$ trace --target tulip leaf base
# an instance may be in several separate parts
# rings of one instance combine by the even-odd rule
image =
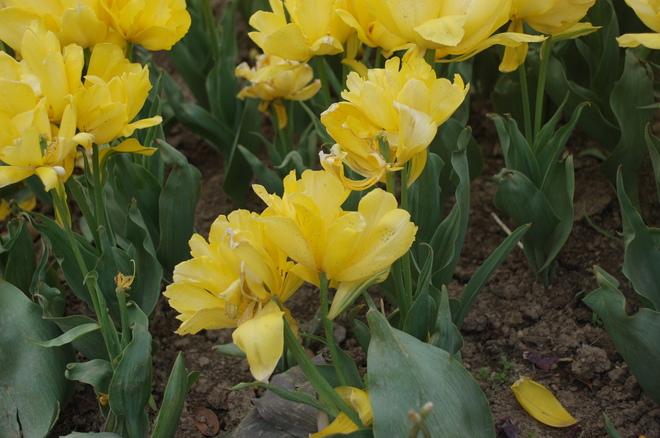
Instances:
[[[391,327],[384,316],[376,311],[370,311],[367,316],[372,336],[368,354],[368,364],[370,399],[374,417],[374,437],[379,438],[397,436],[408,437],[413,424],[408,419],[408,413],[411,409],[417,412],[428,402],[433,402],[432,411],[425,421],[434,438],[468,438],[495,437],[494,425],[486,397],[468,371],[450,354]]]

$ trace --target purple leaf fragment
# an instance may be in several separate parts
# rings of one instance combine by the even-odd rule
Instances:
[[[530,351],[524,351],[523,354],[523,358],[533,363],[539,368],[544,371],[549,371],[552,365],[557,362],[561,358],[554,356],[548,356],[542,355],[536,352]]]
[[[567,435],[567,438],[576,438],[581,434],[582,430],[583,429],[579,426],[576,426],[569,431]]]
[[[505,417],[496,424],[496,430],[498,438],[519,438],[521,432],[519,426],[512,421],[510,417]]]

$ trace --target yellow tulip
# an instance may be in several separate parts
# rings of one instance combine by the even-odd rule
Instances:
[[[350,29],[334,10],[339,9],[345,9],[346,0],[288,0],[284,4],[282,0],[269,0],[272,12],[264,11],[258,11],[249,19],[249,24],[257,30],[247,35],[267,54],[278,56],[282,58],[304,62],[317,55],[331,55],[343,52],[343,46],[349,35]],[[290,19],[288,23],[284,9],[285,5]]]
[[[318,79],[310,83],[313,79],[313,69],[307,64],[301,64],[297,61],[289,61],[273,55],[262,54],[257,57],[256,67],[251,68],[244,62],[237,66],[235,70],[236,76],[244,78],[251,82],[251,85],[244,87],[237,96],[242,99],[249,97],[261,99],[259,110],[266,114],[271,101],[277,113],[279,129],[283,129],[287,123],[287,114],[282,99],[300,101],[309,99],[315,95],[321,87],[321,83]]]
[[[78,144],[89,148],[93,139],[93,135],[85,133],[76,134],[75,109],[70,105],[65,107],[59,128],[50,123],[44,98],[32,110],[18,115],[12,120],[13,124],[11,131],[19,133],[19,137],[13,140],[12,144],[6,144],[0,145],[0,161],[4,162],[6,166],[0,166],[0,188],[21,181],[36,174],[42,181],[47,191],[57,187],[60,181],[65,181],[71,174]]]
[[[337,288],[328,317],[332,319],[348,307],[365,287],[384,280],[388,275],[391,264],[407,252],[413,242],[417,228],[410,220],[410,213],[397,207],[397,202],[393,195],[380,189],[373,190],[360,200],[357,212],[344,211],[340,208],[349,193],[337,179],[326,172],[307,170],[298,181],[293,171],[284,179],[284,193],[282,197],[268,194],[262,186],[255,186],[255,191],[268,206],[260,218],[271,239],[287,256],[299,264],[293,269],[302,278],[319,286],[319,274],[325,273],[332,286]]]
[[[524,34],[523,21],[538,32],[548,35],[556,35],[568,30],[576,25],[586,14],[589,8],[594,4],[596,0],[550,0],[543,1],[521,0],[513,0],[511,12],[511,21],[507,33],[517,34]],[[528,45],[526,41],[516,45],[508,45],[505,49],[504,58],[500,66],[500,71],[507,72],[515,70],[524,62],[528,49]]]
[[[43,22],[46,28],[57,36],[63,46],[74,43],[84,48],[91,47],[102,42],[113,42],[125,46],[123,40],[116,38],[116,34],[109,27],[107,15],[101,5],[99,0],[6,0],[6,7],[0,10],[0,38],[16,51],[21,51],[21,45],[22,35],[32,22],[36,20]]]
[[[632,8],[641,21],[655,33],[624,34],[616,39],[621,47],[636,47],[640,45],[653,49],[660,49],[660,15],[660,5],[656,2],[648,0],[626,0],[626,4]]]
[[[191,18],[186,9],[186,0],[100,0],[102,6],[109,16],[109,21],[113,29],[125,40],[140,45],[149,50],[168,50],[186,34],[191,24]]]
[[[193,334],[203,329],[237,328],[233,335],[234,342],[245,352],[253,376],[260,381],[267,381],[283,352],[283,315],[296,331],[297,325],[287,309],[279,307],[274,297],[282,304],[298,289],[303,280],[291,272],[294,264],[270,242],[256,214],[243,210],[236,210],[228,216],[219,216],[211,228],[208,241],[196,233],[190,241],[192,259],[176,265],[172,282],[163,294],[169,299],[169,304],[181,314],[176,318],[182,321],[177,334]]]
[[[72,44],[61,49],[61,45],[54,33],[47,31],[41,22],[35,21],[28,28],[24,34],[21,45],[23,58],[22,63],[26,66],[23,80],[33,86],[37,98],[46,97],[49,106],[48,110],[50,119],[54,123],[59,123],[62,118],[64,109],[70,102],[70,97],[82,84],[81,79],[84,62],[83,48]]]
[[[386,172],[400,170],[405,163],[412,160],[411,183],[419,176],[426,162],[427,148],[435,136],[439,125],[445,122],[463,101],[469,89],[458,74],[454,78],[454,83],[444,78],[437,78],[434,70],[421,58],[409,57],[402,65],[397,57],[387,61],[384,69],[370,69],[365,78],[352,71],[347,78],[347,88],[341,96],[348,101],[334,104],[322,114],[321,120],[336,143],[328,155],[321,153],[321,161],[324,168],[353,190],[363,190],[385,179]],[[364,180],[352,181],[344,176],[344,164],[363,176]],[[378,140],[380,135],[389,143],[391,160],[382,155]]]
[[[369,7],[380,23],[391,32],[408,42],[395,50],[410,48],[414,46],[423,50],[436,50],[439,58],[450,54],[459,55],[470,52],[508,21],[511,0],[467,0],[463,1],[439,0],[366,0]]]
[[[358,413],[360,420],[364,426],[370,426],[373,422],[373,414],[370,403],[368,390],[361,390],[357,388],[345,386],[340,386],[335,389],[341,398],[345,401]],[[309,438],[320,438],[335,434],[347,434],[356,431],[360,428],[354,423],[341,411],[333,422],[321,431],[310,435]]]
[[[75,91],[74,100],[78,114],[77,126],[81,132],[88,132],[94,135],[96,144],[103,144],[108,143],[117,138],[130,136],[136,130],[156,125],[162,121],[160,115],[132,122],[144,105],[151,87],[148,68],[137,63],[131,63],[125,58],[122,50],[117,46],[110,44],[98,44],[92,52],[84,85]]]

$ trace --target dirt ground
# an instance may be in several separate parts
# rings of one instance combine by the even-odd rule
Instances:
[[[534,274],[528,267],[523,252],[516,248],[490,280],[466,319],[463,331],[465,345],[462,351],[464,365],[475,376],[489,401],[496,424],[508,418],[520,428],[520,437],[566,437],[595,438],[606,437],[603,414],[607,414],[623,437],[660,437],[660,407],[643,393],[602,326],[580,299],[597,287],[593,267],[599,265],[622,283],[631,311],[637,308],[637,301],[622,274],[623,244],[596,231],[583,215],[583,208],[593,223],[614,235],[622,229],[619,208],[613,191],[598,170],[598,161],[590,156],[580,156],[579,151],[595,146],[577,132],[567,146],[574,155],[576,173],[575,220],[571,236],[557,258],[556,281],[547,290],[534,282]],[[258,395],[254,389],[228,390],[234,385],[252,380],[245,360],[220,355],[211,347],[232,341],[229,330],[207,331],[183,337],[173,334],[177,326],[176,313],[161,299],[152,321],[151,332],[159,347],[154,356],[154,399],[160,405],[167,378],[179,350],[185,354],[188,370],[202,373],[189,392],[177,434],[178,438],[198,438],[215,435],[210,432],[203,433],[202,416],[209,422],[217,418],[220,432],[233,429],[253,406],[252,399]],[[493,124],[485,115],[490,109],[488,100],[474,101],[470,124],[485,158],[484,173],[471,184],[471,210],[466,242],[449,291],[456,297],[477,269],[507,235],[492,217],[495,183],[490,180],[504,165]],[[230,199],[222,193],[221,157],[204,142],[177,128],[169,142],[182,150],[203,174],[202,198],[198,206],[196,228],[204,236],[217,215],[228,213],[235,208]],[[509,386],[521,376],[526,376],[551,389],[563,405],[579,422],[575,428],[559,429],[544,426],[529,416],[516,401]],[[103,423],[92,388],[80,385],[69,403],[65,406],[52,436],[62,436],[75,431],[101,431]],[[660,209],[649,162],[645,162],[640,183],[641,203],[646,224],[660,226]],[[307,289],[290,300],[293,314],[303,327],[311,318],[319,303],[315,290]],[[538,368],[525,358],[526,351],[563,358],[546,372]],[[354,352],[355,342],[350,333],[339,346]],[[263,208],[258,200],[252,198],[249,207],[255,210]]]

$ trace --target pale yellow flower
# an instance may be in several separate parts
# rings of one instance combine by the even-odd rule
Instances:
[[[58,187],[59,182],[64,182],[72,173],[76,152],[76,146],[81,145],[89,148],[94,137],[90,134],[82,133],[76,134],[75,109],[69,104],[64,110],[60,127],[50,124],[44,98],[42,99],[33,110],[22,113],[13,118],[11,131],[20,134],[11,144],[4,144],[0,146],[0,161],[4,162],[6,166],[0,166],[0,187],[21,181],[35,174],[43,181],[46,191]]]
[[[78,112],[77,126],[81,132],[88,132],[94,135],[96,144],[103,144],[108,143],[120,137],[128,137],[137,129],[145,128],[159,124],[162,120],[162,116],[155,116],[150,118],[133,121],[146,101],[151,85],[149,79],[148,67],[128,61],[119,47],[111,44],[98,44],[92,52],[84,85],[76,90],[74,94],[74,101]]]
[[[208,241],[196,233],[190,240],[192,258],[177,265],[174,272],[174,282],[168,286],[164,294],[169,300],[170,305],[181,314],[176,318],[183,322],[176,332],[182,335],[196,333],[203,329],[235,328],[233,339],[237,346],[245,352],[253,376],[260,381],[267,381],[283,352],[284,316],[296,331],[297,325],[287,309],[278,305],[283,303],[301,286],[302,280],[291,272],[294,265],[270,240],[256,214],[243,210],[236,210],[228,216],[219,216],[211,228]]]
[[[264,53],[291,60],[306,61],[314,56],[331,55],[343,52],[343,45],[350,34],[350,29],[334,10],[339,9],[345,9],[346,0],[288,0],[284,3],[280,0],[270,0],[271,11],[258,11],[250,17],[249,24],[257,30],[247,35],[261,48]],[[284,9],[285,3],[290,20],[288,21]]]
[[[660,49],[660,20],[660,3],[650,0],[626,0],[626,4],[633,9],[635,13],[644,24],[655,32],[653,33],[647,33],[625,34],[616,39],[621,47],[636,47],[640,45],[656,50]]]
[[[542,34],[551,35],[556,35],[566,31],[577,25],[580,20],[585,16],[589,8],[594,4],[596,0],[547,0],[543,1],[523,0],[513,0],[511,12],[511,22],[508,29],[508,33],[515,34],[524,34],[523,22]],[[500,71],[507,72],[515,70],[524,62],[528,49],[528,44],[525,40],[518,45],[508,45],[505,49],[504,58],[500,66]]]
[[[369,8],[384,27],[408,43],[396,49],[407,49],[413,46],[423,50],[436,50],[437,56],[458,55],[469,53],[486,40],[498,29],[508,21],[511,0],[467,0],[463,1],[441,0],[366,0]]]
[[[124,46],[125,42],[117,36],[109,26],[107,15],[101,5],[99,0],[6,0],[6,7],[0,10],[0,39],[17,51],[21,51],[22,35],[32,22],[36,20],[41,21],[46,29],[54,33],[59,39],[62,45],[76,44],[84,48],[91,47],[102,42],[112,42]]]
[[[242,99],[248,97],[260,99],[259,110],[267,114],[269,105],[272,103],[276,111],[280,130],[286,126],[288,118],[282,99],[302,101],[312,98],[321,87],[320,79],[313,80],[313,69],[307,64],[302,64],[297,61],[286,60],[274,55],[261,54],[257,58],[255,67],[251,68],[244,62],[237,66],[235,70],[236,76],[247,79],[251,84],[245,87],[239,92],[238,97]]]
[[[336,178],[326,172],[307,170],[298,181],[293,171],[284,179],[284,193],[282,197],[266,193],[263,187],[255,185],[255,191],[269,207],[262,213],[261,220],[270,238],[287,256],[298,263],[294,271],[306,280],[316,285],[320,285],[320,273],[324,273],[337,290],[327,317],[334,318],[347,308],[367,286],[384,280],[388,275],[391,264],[407,252],[412,244],[417,228],[410,220],[410,213],[397,207],[397,202],[393,195],[380,189],[375,189],[362,198],[356,212],[344,211],[340,208],[349,193]]]
[[[186,34],[191,24],[191,18],[186,8],[186,0],[100,0],[102,6],[108,14],[111,27],[125,40],[140,45],[149,50],[168,50]]]
[[[341,96],[348,101],[334,104],[322,114],[321,120],[336,143],[328,155],[321,153],[321,161],[324,168],[334,174],[352,190],[363,190],[385,179],[386,172],[400,170],[407,162],[412,160],[410,184],[419,176],[426,162],[427,148],[435,136],[439,125],[445,122],[462,103],[469,89],[459,75],[455,75],[453,83],[445,78],[437,78],[434,70],[421,58],[410,58],[401,64],[399,58],[393,58],[387,61],[384,69],[371,69],[364,78],[354,72],[350,73],[347,80],[347,88]],[[366,179],[353,181],[344,176],[343,163]],[[379,136],[389,143],[390,158],[384,156],[379,145]]]

